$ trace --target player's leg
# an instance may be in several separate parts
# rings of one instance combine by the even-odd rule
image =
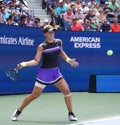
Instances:
[[[78,120],[77,119],[73,112],[72,105],[72,100],[71,93],[69,87],[64,78],[63,78],[59,80],[55,85],[64,95],[66,105],[68,109],[69,115],[68,113],[69,120],[74,121]]]
[[[16,109],[11,118],[13,121],[16,121],[18,117],[24,108],[35,99],[39,97],[40,96],[42,92],[45,87],[46,86],[41,84],[37,82],[36,82],[33,90],[31,94],[27,95],[18,109]]]
[[[22,112],[22,111],[30,102],[39,97],[43,90],[43,89],[36,86],[35,86],[31,94],[27,95],[24,100],[22,104],[18,109],[18,110]]]
[[[63,78],[62,79],[58,81],[55,85],[58,89],[59,87],[59,90],[63,93],[65,98],[65,102],[67,106],[69,112],[72,112],[72,102],[71,93],[67,83],[66,82]]]

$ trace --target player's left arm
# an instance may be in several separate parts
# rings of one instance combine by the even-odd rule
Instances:
[[[69,57],[68,56],[65,52],[61,46],[61,50],[60,54],[61,58],[62,58],[73,67],[75,67],[79,66],[79,63],[75,60],[77,59],[73,58],[72,59]]]

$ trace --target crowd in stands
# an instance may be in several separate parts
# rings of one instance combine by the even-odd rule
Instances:
[[[40,19],[39,18],[34,16],[34,11],[29,9],[28,4],[26,0],[0,0],[0,23],[3,24],[13,25],[20,26],[38,27],[39,27],[40,23]]]
[[[60,29],[64,30],[79,31],[90,31],[109,32],[120,32],[120,8],[116,0],[43,0],[43,9],[46,9],[47,13],[47,14],[51,16],[51,20],[50,25],[52,25],[56,30]]]
[[[46,25],[50,25],[56,30],[62,30],[81,31],[90,31],[109,32],[119,32],[120,30],[120,8],[116,0],[42,0],[42,9],[46,9],[46,14],[48,14],[51,18],[51,20],[45,19],[43,24],[40,23],[40,18],[36,17],[35,18],[34,11],[29,8],[26,0],[0,0],[0,23],[4,24],[20,26],[37,27],[43,28]]]

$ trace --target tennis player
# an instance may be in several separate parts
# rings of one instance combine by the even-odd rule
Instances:
[[[33,90],[31,94],[27,95],[22,103],[15,111],[11,117],[11,118],[13,121],[17,121],[18,117],[26,106],[35,99],[39,97],[46,86],[47,85],[53,84],[63,93],[65,100],[66,105],[68,110],[68,119],[71,121],[77,121],[77,117],[75,116],[73,112],[72,105],[71,93],[68,85],[62,75],[58,67],[59,67],[60,63],[59,60],[59,56],[60,56],[68,63],[73,67],[77,67],[79,64],[75,59],[71,59],[67,56],[62,47],[62,43],[61,39],[55,39],[54,36],[54,30],[51,26],[47,25],[49,26],[45,26],[43,30],[46,40],[38,46],[36,54],[34,59],[29,61],[19,63],[17,66],[20,69],[27,66],[33,66],[38,65],[42,56],[42,64],[38,71],[36,78],[35,85]]]

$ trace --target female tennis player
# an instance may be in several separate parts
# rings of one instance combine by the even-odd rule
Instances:
[[[74,59],[70,59],[64,51],[62,47],[62,43],[61,39],[55,39],[54,36],[54,30],[51,26],[47,25],[49,26],[45,26],[43,30],[44,34],[46,40],[38,46],[36,54],[34,59],[29,61],[19,63],[17,66],[18,69],[20,69],[26,66],[33,66],[38,65],[42,56],[42,64],[38,71],[36,78],[35,85],[33,90],[32,93],[25,97],[25,98],[21,105],[16,109],[11,118],[13,121],[17,121],[18,117],[26,106],[32,101],[40,96],[43,90],[46,86],[47,85],[53,84],[63,93],[65,100],[66,105],[68,110],[68,119],[71,121],[77,121],[77,117],[75,116],[73,112],[72,105],[71,93],[68,85],[62,75],[58,67],[59,67],[60,63],[59,60],[59,56],[60,56],[68,63],[73,67],[76,67],[80,64]]]

